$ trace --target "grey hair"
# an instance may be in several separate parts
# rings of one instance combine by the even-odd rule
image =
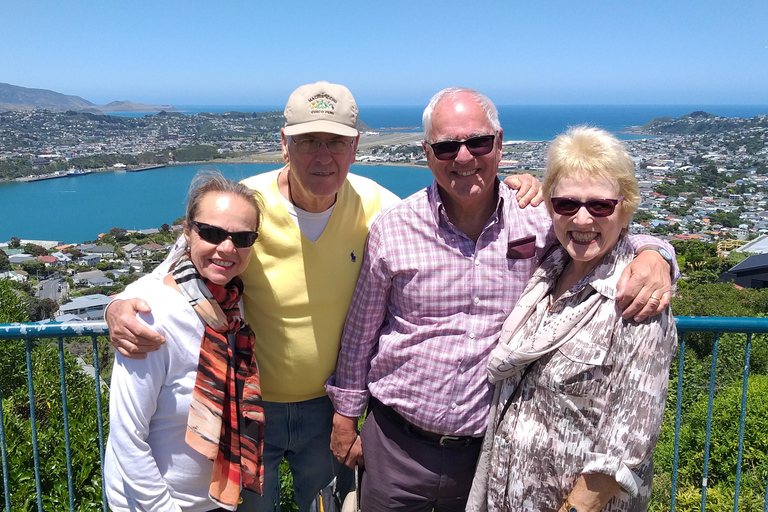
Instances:
[[[431,128],[431,120],[434,109],[441,100],[447,97],[454,97],[460,94],[468,94],[479,104],[485,113],[494,133],[498,133],[501,128],[498,115],[498,111],[496,107],[490,99],[475,89],[460,87],[450,87],[440,91],[433,96],[423,113],[422,120],[425,141],[430,143]]]
[[[260,194],[241,183],[230,180],[224,177],[219,171],[212,169],[206,169],[200,171],[194,176],[187,195],[186,211],[185,220],[188,221],[194,220],[198,212],[202,199],[206,194],[214,192],[242,198],[254,208],[257,218],[257,225],[253,228],[257,230],[261,222],[263,206],[263,202]]]

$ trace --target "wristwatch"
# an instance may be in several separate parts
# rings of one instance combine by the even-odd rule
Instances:
[[[577,508],[566,498],[565,502],[561,510],[565,510],[567,512],[579,512]]]
[[[652,245],[644,247],[637,252],[638,255],[643,252],[649,250],[655,251],[672,267],[673,258],[671,254],[664,247]]]

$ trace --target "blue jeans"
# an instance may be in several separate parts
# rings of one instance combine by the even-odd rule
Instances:
[[[238,512],[273,512],[280,490],[279,467],[283,458],[287,459],[293,478],[295,500],[301,512],[311,512],[314,508],[314,499],[321,489],[330,484],[341,465],[330,452],[330,436],[334,410],[329,398],[326,396],[311,400],[293,403],[263,402],[266,425],[263,457],[265,469],[263,493],[262,497],[245,489],[242,494],[243,501],[238,508]],[[353,485],[353,472],[344,470],[344,488],[348,491]]]

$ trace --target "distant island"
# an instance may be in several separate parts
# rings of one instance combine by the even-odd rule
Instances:
[[[658,136],[663,135],[685,135],[712,134],[735,130],[748,130],[752,128],[768,128],[768,115],[762,115],[749,118],[730,118],[718,116],[704,111],[696,111],[678,118],[668,117],[655,118],[643,125],[630,128],[627,133]]]
[[[139,112],[158,112],[165,111],[169,112],[178,111],[171,105],[149,105],[127,101],[114,101],[102,106],[93,103],[78,96],[68,95],[45,89],[26,88],[5,83],[0,83],[0,111],[24,111],[36,109],[46,109],[54,111],[74,111],[96,113]]]

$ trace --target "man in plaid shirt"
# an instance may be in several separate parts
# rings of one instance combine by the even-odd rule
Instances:
[[[502,325],[544,253],[555,242],[551,220],[544,206],[520,208],[514,191],[500,185],[497,172],[502,153],[502,131],[494,104],[475,90],[451,88],[434,96],[424,113],[425,151],[435,182],[386,211],[371,226],[361,271],[346,321],[336,371],[325,386],[336,410],[330,448],[347,466],[365,462],[361,491],[361,510],[443,511],[464,510],[487,422],[492,389],[486,376],[487,357],[497,340]],[[623,314],[640,318],[657,313],[670,302],[670,264],[656,251],[645,251],[637,257],[619,283],[626,288],[624,306],[633,301]],[[371,414],[362,431],[362,442],[356,439],[356,421],[369,405]],[[662,243],[649,236],[632,236],[634,249]],[[661,301],[648,301],[653,294]]]

